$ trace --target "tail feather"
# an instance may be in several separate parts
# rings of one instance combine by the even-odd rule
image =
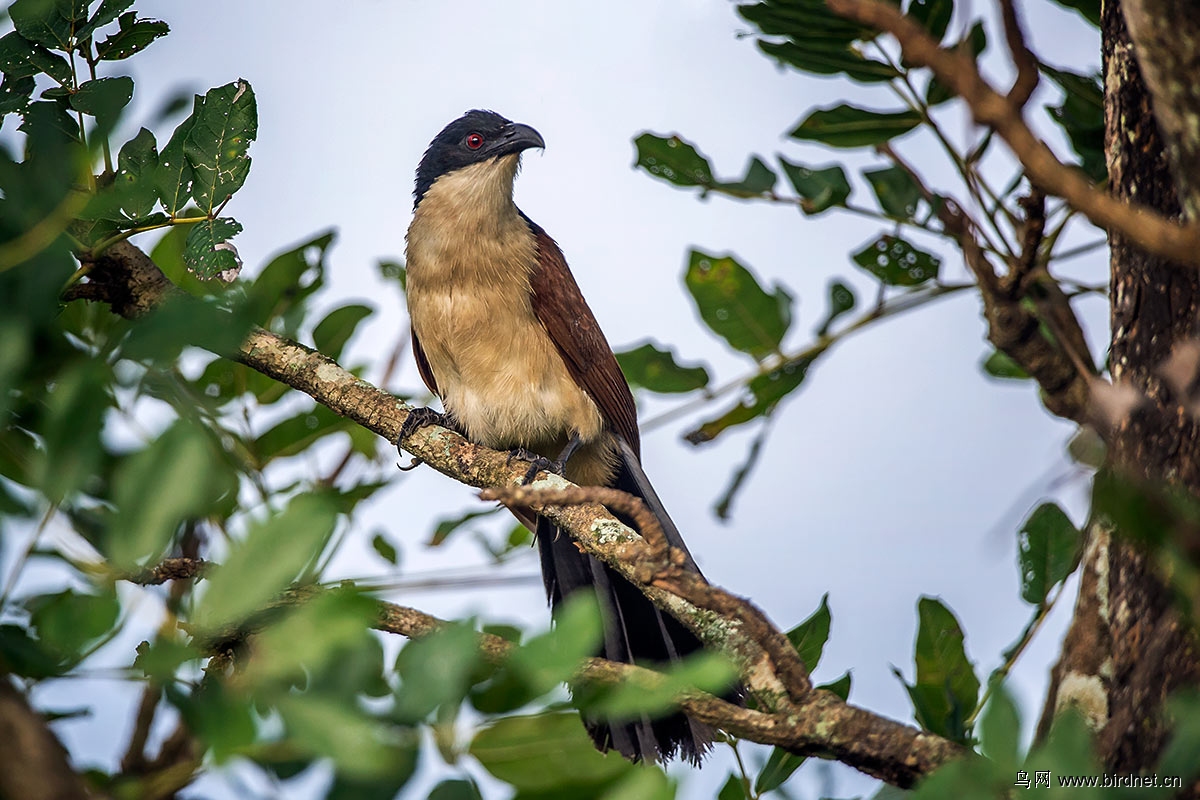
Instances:
[[[703,647],[695,635],[670,615],[660,611],[630,582],[599,560],[581,551],[568,534],[543,517],[537,518],[536,533],[547,596],[553,608],[575,591],[588,589],[596,591],[604,620],[604,640],[599,656],[621,663],[663,664],[679,660]],[[630,760],[661,761],[677,754],[695,764],[712,745],[714,730],[678,712],[658,719],[608,720],[584,717],[588,732],[600,750],[614,749]],[[670,544],[687,552],[680,535],[658,499],[631,449],[622,441],[616,487],[642,498],[658,519]]]

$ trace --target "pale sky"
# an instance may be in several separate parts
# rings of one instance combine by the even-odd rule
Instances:
[[[807,219],[791,207],[698,198],[634,170],[633,138],[644,130],[681,133],[710,155],[719,176],[739,177],[751,153],[820,165],[843,159],[859,166],[883,162],[788,141],[785,134],[812,109],[848,101],[895,109],[888,92],[781,70],[758,51],[731,3],[651,0],[583,4],[546,2],[466,3],[366,0],[339,3],[219,2],[139,2],[141,14],[166,19],[173,33],[127,63],[138,83],[129,121],[139,126],[176,90],[200,91],[244,77],[255,89],[261,121],[249,179],[226,210],[246,227],[235,241],[250,275],[271,255],[330,226],[339,230],[323,305],[365,301],[380,311],[354,341],[344,362],[372,365],[371,379],[408,323],[395,290],[376,277],[376,260],[402,257],[416,163],[431,137],[465,109],[490,108],[541,131],[548,148],[527,154],[516,192],[518,205],[559,242],[596,316],[617,350],[650,338],[708,366],[717,385],[736,378],[751,366],[705,330],[683,288],[682,276],[689,247],[736,255],[767,286],[780,281],[798,300],[785,349],[802,347],[823,315],[828,280],[850,280],[864,305],[875,290],[846,256],[884,230],[872,222],[834,212]],[[733,402],[728,397],[644,437],[645,468],[709,580],[754,599],[784,629],[809,615],[828,591],[834,631],[815,679],[821,683],[853,670],[852,703],[910,722],[910,703],[891,666],[911,677],[917,599],[938,595],[957,613],[982,681],[1031,613],[1020,600],[1014,531],[1041,497],[1058,497],[1079,523],[1084,483],[1062,454],[1073,427],[1048,417],[1029,383],[998,384],[983,377],[977,363],[988,353],[978,299],[967,292],[854,337],[821,362],[778,412],[762,461],[724,525],[710,511],[756,431],[750,425],[700,449],[682,442],[680,435]],[[376,528],[402,544],[404,574],[485,563],[469,536],[436,551],[421,546],[436,520],[482,506],[468,489],[424,468],[402,475],[362,513],[332,577],[385,574],[368,541]],[[522,620],[536,630],[549,622],[540,582],[519,586],[387,596],[438,615]],[[1028,5],[1032,43],[1050,63],[1085,72],[1098,64],[1098,36],[1073,16],[1041,2]],[[1072,602],[1066,601],[1027,653],[1010,681],[1032,725]],[[841,766],[826,773],[808,766],[789,783],[797,797],[867,793],[873,784]],[[958,188],[931,140],[914,135],[896,146],[940,188]],[[111,760],[122,735],[97,737],[95,722],[61,726],[74,751],[94,760]],[[712,797],[733,763],[725,749],[696,776],[683,771],[680,798]],[[1098,284],[1108,274],[1104,255],[1072,262],[1070,274]],[[1094,343],[1105,340],[1106,304],[1094,299],[1082,303]],[[966,278],[958,253],[926,238],[917,241],[943,254],[946,279]],[[105,683],[101,714],[133,713],[124,691]],[[673,408],[683,400],[641,397],[643,417]],[[206,779],[192,796],[237,796],[218,780]],[[393,389],[421,386],[409,363]],[[538,567],[532,553],[508,572],[531,575]],[[959,115],[948,130],[960,138],[971,130]],[[872,206],[869,189],[858,179],[855,199]],[[745,751],[753,766],[765,760],[766,748]],[[125,732],[128,717],[103,716]],[[426,770],[422,787],[445,775]],[[170,126],[155,130],[161,147]],[[1046,119],[1035,100],[1031,118]]]

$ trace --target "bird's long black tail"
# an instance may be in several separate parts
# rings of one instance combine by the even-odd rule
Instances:
[[[580,551],[568,533],[559,530],[548,519],[538,517],[536,535],[547,594],[553,608],[575,591],[595,590],[604,619],[604,642],[599,656],[621,663],[661,664],[676,661],[702,648],[699,639],[674,618],[656,608],[638,589],[604,563]],[[663,761],[677,754],[694,763],[712,746],[713,729],[678,712],[657,719],[605,720],[583,717],[593,741],[603,752],[613,748],[631,760]],[[670,544],[687,552],[681,537],[650,485],[637,458],[627,444],[620,441],[620,464],[614,487],[641,498],[658,519]]]

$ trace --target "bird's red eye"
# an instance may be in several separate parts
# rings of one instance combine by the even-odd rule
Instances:
[[[470,133],[465,140],[467,147],[473,150],[479,149],[484,144],[484,137],[478,133]]]

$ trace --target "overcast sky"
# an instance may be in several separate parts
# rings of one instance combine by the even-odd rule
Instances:
[[[757,50],[730,2],[623,0],[605,3],[257,2],[157,0],[137,7],[170,23],[172,34],[127,63],[138,82],[129,120],[143,125],[170,94],[247,79],[257,95],[260,123],[250,178],[226,210],[246,227],[235,241],[250,275],[273,253],[331,226],[339,231],[323,305],[365,301],[381,312],[351,346],[346,362],[379,366],[408,324],[395,289],[375,276],[377,259],[402,257],[416,163],[431,137],[467,108],[489,108],[539,129],[548,147],[527,154],[516,192],[520,207],[557,239],[610,342],[618,349],[649,339],[673,346],[683,359],[705,361],[718,384],[738,377],[750,366],[705,330],[682,286],[688,248],[735,254],[766,286],[779,281],[797,298],[796,319],[784,349],[803,346],[822,317],[829,278],[850,280],[867,303],[874,291],[846,256],[882,231],[869,221],[834,213],[807,219],[790,207],[696,198],[633,169],[633,137],[645,130],[681,133],[709,153],[720,176],[740,176],[750,153],[823,164],[844,154],[789,142],[784,134],[813,108],[849,100],[895,109],[885,92],[780,70]],[[940,596],[958,615],[983,678],[1029,617],[1019,593],[1014,531],[1042,496],[1060,497],[1079,523],[1083,483],[1061,453],[1072,428],[1047,416],[1029,384],[998,384],[983,378],[977,364],[987,353],[977,297],[966,293],[874,328],[838,347],[779,411],[761,463],[725,525],[710,510],[753,437],[750,426],[699,449],[682,442],[679,435],[731,402],[729,397],[644,437],[645,468],[709,579],[750,597],[785,629],[807,616],[829,592],[834,629],[816,680],[853,672],[852,702],[907,721],[910,704],[891,667],[911,675],[916,602],[924,594]],[[401,476],[367,508],[331,578],[385,574],[368,543],[377,527],[404,546],[404,570],[414,572],[483,564],[483,556],[469,539],[435,551],[421,545],[436,520],[480,505],[469,490],[425,468]],[[436,614],[522,620],[538,628],[549,619],[539,582],[514,587],[388,596]],[[1097,65],[1097,36],[1073,16],[1039,2],[1028,6],[1033,44],[1050,63],[1084,71]],[[1028,715],[1036,715],[1071,603],[1067,601],[1024,657],[1011,681]],[[866,792],[872,784],[843,767],[824,773],[809,767],[792,782],[799,797]],[[932,141],[916,136],[896,145],[939,188],[957,187]],[[711,797],[732,763],[723,751],[697,776],[685,776],[680,797]],[[81,723],[61,728],[88,759],[112,759],[115,739]],[[1103,255],[1073,262],[1070,273],[1096,283],[1108,274]],[[1105,304],[1082,302],[1094,344],[1104,340]],[[966,278],[957,253],[940,247],[947,279]],[[644,415],[669,410],[680,401],[642,398]],[[421,385],[409,363],[392,389]],[[508,572],[531,575],[538,568],[532,553]],[[971,127],[957,117],[950,134],[965,137]],[[230,791],[206,779],[205,797]],[[858,200],[871,204],[865,184],[856,182]]]

